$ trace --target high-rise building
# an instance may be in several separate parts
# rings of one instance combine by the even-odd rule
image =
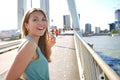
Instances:
[[[63,21],[64,29],[68,29],[66,30],[71,29],[71,24],[70,15],[64,15],[63,17]]]
[[[100,33],[100,27],[95,27],[95,32],[96,34]]]
[[[120,9],[117,9],[115,12],[115,28],[116,30],[120,30]]]
[[[111,32],[114,28],[115,31],[115,23],[110,23],[109,25],[109,29]]]
[[[92,32],[91,29],[91,24],[90,23],[86,23],[85,26],[85,33],[90,34]]]

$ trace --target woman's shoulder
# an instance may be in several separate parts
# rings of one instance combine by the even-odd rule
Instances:
[[[17,58],[27,60],[31,60],[34,55],[34,54],[36,51],[37,46],[36,45],[33,41],[29,40],[25,42],[23,46],[19,49],[17,56]]]
[[[21,48],[22,49],[31,50],[36,49],[37,46],[36,43],[31,40],[27,40],[23,45]]]
[[[21,51],[25,53],[34,53],[32,52],[36,51],[37,46],[36,43],[31,40],[29,40],[25,38],[24,38],[21,43],[18,49],[18,52],[22,52]]]

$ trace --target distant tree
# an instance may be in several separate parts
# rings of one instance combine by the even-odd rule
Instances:
[[[118,33],[118,31],[114,29],[112,29],[111,32],[113,34]]]
[[[120,30],[118,30],[119,35],[120,34]]]
[[[108,33],[109,31],[110,30],[106,29],[105,28],[104,33]]]

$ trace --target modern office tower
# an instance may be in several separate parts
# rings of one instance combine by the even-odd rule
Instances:
[[[100,33],[100,27],[95,27],[95,32],[96,34]]]
[[[64,15],[63,18],[63,23],[64,29],[68,30],[71,29],[71,24],[70,15]]]
[[[114,28],[115,31],[115,23],[110,23],[109,25],[109,29],[111,32]]]
[[[90,34],[92,32],[91,29],[91,24],[90,23],[86,23],[85,26],[85,33]]]
[[[115,12],[115,26],[116,30],[120,30],[120,9],[117,9]]]

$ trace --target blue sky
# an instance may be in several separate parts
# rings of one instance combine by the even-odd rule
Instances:
[[[92,25],[93,31],[95,26],[100,27],[102,28],[100,29],[103,29],[108,28],[108,24],[114,21],[114,13],[115,9],[119,8],[120,10],[120,0],[76,0],[76,5],[78,13],[80,13],[80,25],[81,29],[85,29],[84,28],[85,23],[91,23]],[[1,9],[0,18],[0,30],[7,29],[12,29],[17,28],[17,0],[2,0],[0,3],[0,11]],[[51,25],[56,25],[61,28],[62,28],[63,24],[63,15],[70,14],[68,8],[67,4],[67,0],[50,0],[50,19],[53,19],[53,23],[52,21]],[[39,0],[33,0],[33,7],[39,7]],[[28,8],[30,8],[30,5],[27,5]],[[8,3],[12,3],[12,5],[10,4]],[[30,0],[28,0],[29,3]]]

